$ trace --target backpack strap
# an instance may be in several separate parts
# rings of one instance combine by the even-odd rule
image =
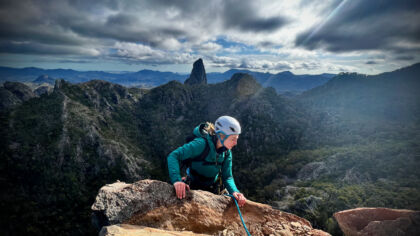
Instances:
[[[222,162],[209,162],[205,160],[203,161],[203,165],[215,165],[222,166],[227,158],[228,154],[230,150],[228,150],[224,152],[224,158]]]
[[[208,143],[207,139],[203,137],[203,139],[205,139],[206,146],[205,147],[205,148],[201,154],[195,157],[191,158],[191,162],[204,161],[205,163],[205,159],[209,153],[210,149],[209,143]]]
[[[190,167],[192,162],[204,161],[205,163],[205,159],[209,153],[210,149],[210,147],[206,138],[204,137],[200,137],[204,139],[206,144],[204,149],[202,153],[194,157],[187,159],[183,161],[182,160],[182,165],[188,167]]]
[[[183,166],[188,168],[189,167],[191,166],[192,162],[203,162],[203,165],[215,165],[222,166],[226,159],[230,150],[225,151],[224,154],[224,160],[221,162],[216,162],[218,161],[213,162],[209,162],[205,159],[208,155],[210,150],[209,141],[204,137],[196,137],[190,136],[185,140],[188,142],[190,142],[196,138],[203,138],[205,141],[206,145],[202,153],[201,154],[183,161],[182,164]],[[212,141],[215,142],[215,140]]]

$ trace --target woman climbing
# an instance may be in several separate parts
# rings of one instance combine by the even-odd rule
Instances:
[[[174,186],[178,198],[183,199],[186,195],[186,190],[193,189],[200,189],[209,191],[216,193],[218,181],[217,181],[220,176],[222,181],[228,192],[236,198],[239,206],[243,206],[247,200],[242,193],[240,193],[235,184],[232,174],[232,155],[231,150],[237,143],[241,129],[239,122],[235,118],[228,116],[221,116],[216,120],[215,125],[209,123],[201,124],[194,129],[193,133],[195,137],[192,140],[170,153],[167,159],[168,163],[169,175],[171,182]],[[183,180],[180,173],[180,164],[188,166],[187,173],[187,178]]]

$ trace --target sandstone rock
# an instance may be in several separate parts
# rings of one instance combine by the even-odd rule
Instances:
[[[405,210],[382,208],[357,208],[354,209],[338,212],[334,214],[334,216],[345,235],[350,236],[378,236],[385,235],[389,236],[396,235],[414,236],[419,234],[420,230],[420,211]]]
[[[119,225],[115,225],[104,227],[102,229],[99,234],[99,236],[145,236],[143,235],[152,236],[201,236],[199,235],[206,236],[203,234],[195,234],[190,231],[170,231],[157,229],[148,227],[131,225],[123,224]]]
[[[93,220],[97,225],[122,224],[138,225],[172,231],[191,231],[195,233],[213,235],[246,235],[235,205],[231,198],[227,196],[215,195],[209,192],[198,190],[188,191],[186,199],[181,200],[177,199],[172,185],[154,180],[143,180],[132,184],[120,182],[104,186],[100,189],[92,208],[94,212]],[[241,210],[248,229],[252,235],[311,235],[330,235],[325,232],[314,230],[308,221],[295,215],[276,210],[267,205],[249,201]]]
[[[189,78],[183,83],[186,84],[193,85],[198,84],[207,84],[207,79],[205,70],[203,62],[201,58],[194,62],[192,71]]]

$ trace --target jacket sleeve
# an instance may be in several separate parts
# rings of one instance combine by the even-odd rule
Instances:
[[[185,160],[191,158],[195,157],[199,155],[204,151],[206,143],[205,142],[204,138],[195,138],[194,140],[179,147],[169,154],[167,158],[169,175],[172,184],[176,182],[181,181],[180,168],[180,163]]]
[[[226,158],[228,158],[223,162],[222,169],[222,177],[224,184],[226,187],[229,193],[232,194],[235,192],[239,192],[239,191],[236,186],[234,180],[232,173],[232,154],[230,150],[229,153]]]

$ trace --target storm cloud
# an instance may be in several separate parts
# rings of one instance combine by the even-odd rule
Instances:
[[[289,22],[286,17],[278,16],[273,16],[269,17],[261,16],[257,15],[256,9],[258,9],[257,2],[253,1],[225,1],[223,4],[223,19],[225,27],[230,28],[234,28],[245,31],[261,32],[266,31],[270,32],[278,29]]]
[[[206,61],[206,65],[216,68],[242,68],[266,71],[294,70],[304,72],[309,71],[336,72],[343,68],[354,70],[362,68],[371,71],[375,64],[365,62],[374,61],[386,68],[386,62],[395,67],[419,60],[420,43],[419,2],[406,0],[400,1],[383,0],[365,1],[359,0],[281,1],[259,0],[217,0],[213,1],[195,0],[176,1],[170,0],[128,0],[124,1],[110,0],[77,1],[69,0],[21,0],[17,1],[0,1],[0,62],[6,62],[11,54],[15,61],[23,60],[27,54],[33,57],[39,56],[39,62],[56,60],[57,63],[71,63],[105,61],[109,63],[123,63],[129,65],[167,65],[190,64],[200,57]],[[355,64],[354,58],[357,53],[358,59]],[[369,51],[365,56],[362,51]]]
[[[320,26],[316,25],[297,36],[295,43],[298,46],[302,46],[310,50],[319,49],[323,49],[333,52],[340,52],[360,50],[386,50],[393,51],[397,53],[404,53],[411,50],[420,50],[420,2],[415,0],[404,0],[400,1],[382,0],[365,1],[361,0],[344,0],[339,7],[331,10],[329,19]]]

